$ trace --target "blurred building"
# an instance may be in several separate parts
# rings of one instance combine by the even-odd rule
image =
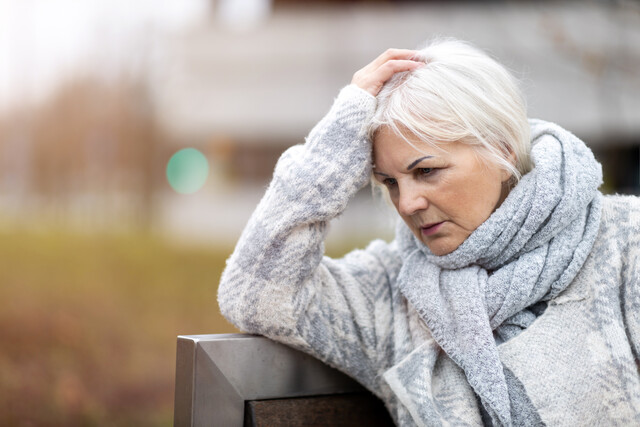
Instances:
[[[85,230],[148,227],[191,240],[233,244],[264,191],[279,154],[288,147],[304,141],[304,137],[329,108],[339,89],[349,83],[353,74],[388,47],[417,47],[430,38],[451,36],[474,43],[501,61],[520,78],[529,103],[530,115],[559,123],[586,141],[604,164],[606,192],[640,193],[640,4],[631,0],[569,1],[473,1],[331,0],[194,0],[182,2],[137,2],[133,5],[95,0],[69,14],[70,2],[16,2],[12,11],[18,15],[0,14],[6,25],[0,27],[1,86],[5,89],[0,100],[0,227],[13,224],[78,226]],[[373,204],[366,188],[334,224],[331,236],[366,242],[373,236],[391,237],[394,214],[383,203]],[[167,183],[165,172],[170,155],[187,146],[198,148],[208,157],[212,170],[204,188],[193,195],[176,194]],[[76,63],[61,61],[73,40],[85,40],[83,60]],[[77,28],[59,43],[46,43],[67,26]],[[9,98],[20,102],[16,108],[5,109]]]
[[[235,238],[263,191],[278,155],[288,146],[299,143],[329,107],[338,90],[349,82],[353,73],[388,47],[416,47],[432,37],[447,36],[468,40],[497,58],[520,78],[529,103],[530,116],[556,122],[584,139],[605,164],[607,191],[640,192],[638,164],[640,157],[640,7],[634,2],[423,2],[319,2],[253,1],[245,16],[225,9],[227,1],[217,1],[207,22],[166,40],[153,65],[151,75],[152,98],[157,120],[176,143],[203,147],[212,160],[216,176],[206,196],[178,203],[167,198],[165,208],[167,224],[190,224],[198,234],[205,227],[219,228],[220,238]],[[360,197],[333,228],[355,234],[390,233],[377,227],[380,208]]]

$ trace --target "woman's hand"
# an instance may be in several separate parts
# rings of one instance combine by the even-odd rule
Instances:
[[[354,84],[375,96],[378,94],[384,84],[396,73],[400,72],[411,71],[424,65],[422,61],[417,61],[412,59],[417,52],[415,50],[401,49],[389,49],[373,61],[355,73],[351,83]]]

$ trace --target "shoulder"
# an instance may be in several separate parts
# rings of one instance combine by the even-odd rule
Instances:
[[[635,220],[637,224],[640,220],[636,215],[628,215],[630,214],[640,212],[640,197],[629,195],[608,195],[603,197],[603,221],[611,220],[612,218],[616,218],[621,215],[625,217],[629,216],[631,220]]]
[[[601,275],[600,286],[608,280],[617,282],[619,302],[622,317],[626,332],[633,349],[635,358],[640,357],[640,303],[640,198],[632,196],[606,196],[604,200],[601,232],[603,239],[609,241],[604,247],[613,248],[609,252],[601,251],[599,256],[602,261],[597,272]],[[615,271],[610,265],[616,266]]]
[[[617,240],[621,244],[628,243],[632,241],[640,239],[640,197],[624,195],[612,195],[603,197],[603,206],[600,235],[604,238]]]
[[[629,289],[634,289],[634,293],[640,291],[638,284],[640,280],[640,198],[633,196],[614,195],[604,197],[600,230],[584,269],[588,270],[595,287],[593,291],[596,295],[603,292],[610,287],[615,294],[620,291],[625,292]]]
[[[395,281],[402,264],[396,242],[394,241],[389,243],[379,239],[373,241],[364,249],[357,249],[350,252],[340,259],[324,258],[324,265],[336,273],[342,268],[346,268],[345,272],[356,279],[363,284],[368,283],[369,286],[383,286],[393,284]]]
[[[375,240],[369,244],[367,251],[379,259],[387,271],[393,275],[396,275],[402,265],[402,261],[397,241],[395,241],[388,243],[381,240]]]
[[[588,257],[573,282],[558,298],[558,302],[563,301],[567,296],[569,300],[581,299],[588,294],[597,296],[611,293],[610,295],[617,294],[621,286],[624,287],[629,278],[630,266],[638,265],[638,258],[640,258],[640,197],[615,195],[613,196],[604,196],[602,202],[602,214],[599,232]]]
[[[625,260],[628,264],[636,264],[640,265],[640,197],[615,195],[616,196],[604,196],[601,230],[604,239],[608,240],[621,249]]]
[[[360,265],[364,268],[368,268],[373,264],[381,265],[387,271],[399,270],[402,263],[398,246],[395,240],[390,243],[380,239],[376,239],[369,243],[365,249],[357,249],[348,253],[342,260],[349,264],[356,264]]]
[[[635,196],[621,195],[603,196],[601,224],[598,236],[592,250],[592,255],[596,254],[600,259],[610,263],[615,259],[621,257],[628,260],[629,254],[633,252],[640,252],[640,198]]]
[[[623,211],[640,211],[640,197],[631,195],[608,195],[603,197],[603,206],[604,210],[603,213],[608,212],[606,213],[612,212],[613,213]]]

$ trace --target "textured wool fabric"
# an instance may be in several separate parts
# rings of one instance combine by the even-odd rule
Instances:
[[[368,181],[371,171],[371,142],[366,139],[366,126],[376,108],[375,98],[352,85],[342,90],[328,114],[314,127],[305,144],[288,149],[278,162],[270,185],[247,225],[225,269],[218,288],[218,302],[225,317],[242,330],[263,335],[306,352],[347,373],[383,400],[396,423],[401,426],[483,426],[482,406],[463,369],[441,349],[423,317],[402,292],[398,278],[407,262],[400,232],[392,243],[375,240],[366,249],[353,251],[340,259],[325,258],[323,242],[330,220],[338,216],[358,190]],[[491,318],[490,328],[505,335],[496,347],[508,391],[512,425],[570,426],[597,425],[617,426],[640,425],[640,377],[637,366],[640,349],[640,199],[636,197],[602,196],[602,214],[598,233],[582,267],[570,260],[562,263],[579,271],[566,287],[544,265],[535,283],[525,280],[537,293],[539,280],[552,283],[546,299],[512,316],[508,312],[521,303],[508,292],[503,296],[487,293],[487,311],[478,317]],[[502,267],[514,264],[513,253],[491,267],[476,265],[478,273],[486,272],[488,284]],[[564,193],[549,217],[571,211],[562,200],[590,200],[588,195]],[[517,252],[534,251],[546,241],[534,233]],[[551,224],[555,218],[543,223],[540,236],[556,236]],[[502,256],[487,254],[487,263]],[[571,253],[575,258],[580,243],[576,243]],[[589,215],[585,216],[584,231],[588,230]],[[528,279],[529,273],[514,271]],[[515,233],[514,242],[522,237]]]
[[[398,277],[398,287],[420,314],[438,344],[455,363],[463,369],[470,384],[479,396],[495,425],[512,425],[510,396],[517,399],[517,389],[509,390],[493,334],[493,329],[506,341],[531,324],[537,317],[526,308],[540,301],[551,300],[566,288],[580,270],[592,248],[599,228],[601,211],[601,195],[597,190],[602,180],[601,168],[582,141],[558,126],[535,119],[531,122],[534,170],[523,177],[499,208],[453,252],[444,256],[434,256],[401,221],[396,235],[405,261]],[[527,420],[526,425],[534,425],[533,420]]]

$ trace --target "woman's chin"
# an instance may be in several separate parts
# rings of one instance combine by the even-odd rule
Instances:
[[[454,251],[457,248],[443,248],[438,246],[428,245],[427,246],[434,255],[438,256],[442,256],[447,255]]]
[[[444,233],[440,232],[434,235],[428,236],[423,235],[421,229],[414,229],[413,231],[415,236],[426,246],[427,246],[432,253],[437,256],[441,256],[446,255],[454,251],[459,247],[460,243],[452,242],[450,236],[446,236]]]
[[[438,256],[442,256],[447,255],[451,253],[457,249],[460,245],[450,242],[446,237],[442,236],[436,237],[422,237],[422,241],[429,249],[434,255]]]

